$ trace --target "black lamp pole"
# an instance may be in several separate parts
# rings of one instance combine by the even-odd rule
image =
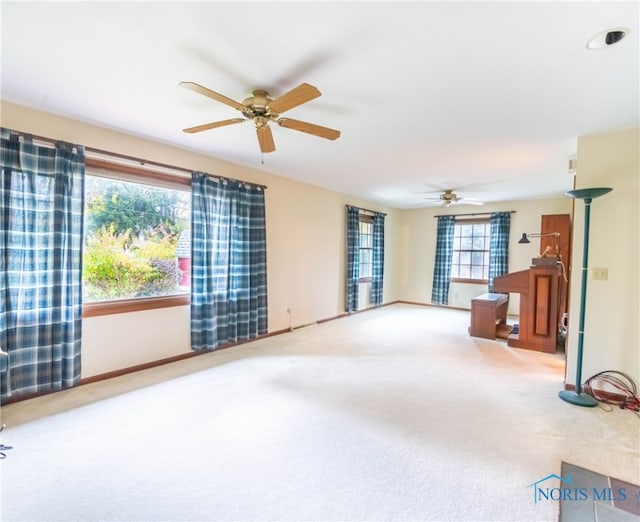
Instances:
[[[587,278],[588,264],[589,237],[590,217],[590,207],[593,199],[606,194],[612,190],[611,188],[588,188],[584,189],[573,190],[566,193],[569,197],[583,200],[585,205],[583,256],[582,263],[582,274],[580,310],[576,370],[575,391],[567,390],[563,390],[559,392],[559,397],[563,400],[575,405],[587,407],[592,407],[597,405],[597,401],[591,396],[582,393],[582,368],[586,303]]]

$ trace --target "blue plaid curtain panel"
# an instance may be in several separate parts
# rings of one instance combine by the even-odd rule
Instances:
[[[195,172],[192,176],[191,265],[191,345],[193,350],[212,350],[221,345],[254,338],[267,332],[267,278],[265,201],[263,188],[236,181],[213,178],[204,173]]]
[[[384,233],[385,215],[377,212],[374,216],[373,233],[373,254],[372,273],[371,296],[371,304],[375,306],[381,305],[383,300],[383,286],[384,264]]]
[[[39,146],[11,131],[3,128],[1,144],[2,179],[0,185],[0,347],[9,354],[8,369],[1,375],[0,388],[2,399],[58,390],[78,384],[80,378],[81,316],[81,278],[84,182],[84,149],[78,146],[60,143],[53,147]]]
[[[508,273],[509,240],[510,228],[510,212],[498,212],[492,214],[490,218],[490,241],[488,278],[489,282],[489,290],[491,291],[494,278],[504,275]]]
[[[359,232],[359,208],[347,206],[347,212],[346,235],[346,275],[345,304],[345,312],[357,311],[358,307],[358,292],[359,270],[359,247],[360,243]]]
[[[439,216],[437,224],[436,248],[431,301],[434,304],[448,304],[448,298],[450,283],[451,266],[452,262],[455,225],[455,216]]]

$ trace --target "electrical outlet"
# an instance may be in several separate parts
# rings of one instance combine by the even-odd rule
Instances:
[[[608,270],[607,268],[599,267],[596,267],[592,268],[592,279],[597,280],[608,280]]]

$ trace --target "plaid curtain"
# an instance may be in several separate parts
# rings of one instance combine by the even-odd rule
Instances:
[[[453,252],[453,242],[455,226],[455,216],[438,216],[435,260],[431,301],[434,304],[448,304],[448,297],[450,282],[451,267]]]
[[[371,297],[371,303],[375,306],[381,305],[383,298],[383,285],[384,263],[384,231],[385,215],[377,212],[374,216],[373,233],[373,251]]]
[[[346,251],[346,281],[345,304],[345,312],[357,311],[358,307],[358,291],[359,269],[359,246],[360,242],[359,233],[359,209],[355,207],[347,206]]]
[[[191,268],[191,344],[193,350],[212,350],[220,345],[254,338],[267,332],[267,288],[265,207],[264,190],[259,187],[235,181],[213,179],[204,173],[194,172],[192,176],[192,211],[191,234],[192,247]]]
[[[1,149],[2,179],[0,183],[0,347],[8,353],[8,369],[0,381],[1,398],[18,397],[35,393],[55,391],[76,385],[80,380],[81,360],[81,277],[84,191],[84,148],[59,142],[54,148],[34,145],[26,136],[20,139],[17,133],[2,128]]]
[[[508,273],[508,253],[510,225],[510,212],[498,212],[491,214],[490,221],[490,240],[489,263],[489,271],[488,275],[489,285],[489,290],[492,291],[493,282],[494,278]]]

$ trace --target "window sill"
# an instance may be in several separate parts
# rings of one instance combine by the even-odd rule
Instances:
[[[107,315],[172,307],[179,306],[185,306],[190,304],[190,295],[179,295],[123,300],[117,300],[105,302],[83,304],[83,318]]]
[[[456,283],[475,284],[479,284],[484,285],[488,284],[488,280],[484,279],[471,279],[455,278],[451,278],[450,282]]]

